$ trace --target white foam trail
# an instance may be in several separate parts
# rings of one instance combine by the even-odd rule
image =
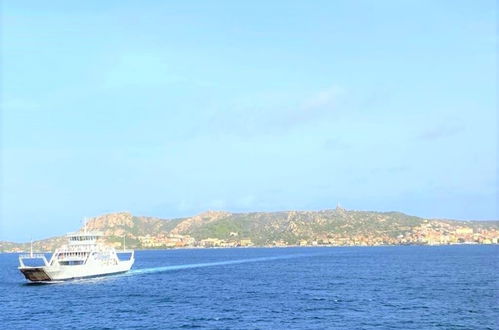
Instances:
[[[43,284],[56,284],[60,285],[81,284],[97,283],[110,280],[114,278],[125,276],[130,276],[179,270],[197,268],[218,266],[248,263],[255,262],[263,262],[275,260],[280,260],[307,257],[330,255],[330,253],[311,253],[307,254],[294,254],[278,256],[243,259],[239,259],[223,261],[189,264],[165,266],[149,268],[135,269],[131,270],[126,273],[115,275],[92,278],[85,278],[67,281],[54,281],[39,283],[41,282],[33,283],[26,283],[26,285]]]
[[[315,253],[316,254],[297,254],[281,256],[268,257],[264,257],[244,259],[229,260],[225,261],[211,262],[191,264],[176,265],[156,267],[151,268],[135,269],[123,274],[122,276],[129,276],[162,272],[187,269],[217,266],[239,264],[245,263],[260,262],[297,258],[324,255]]]

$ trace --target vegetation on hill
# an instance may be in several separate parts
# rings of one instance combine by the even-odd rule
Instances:
[[[297,244],[304,240],[330,242],[336,240],[346,240],[351,239],[354,244],[365,239],[371,242],[392,244],[397,238],[413,236],[416,228],[422,228],[427,232],[431,226],[440,228],[465,226],[477,230],[481,228],[499,230],[499,221],[479,221],[429,220],[397,212],[350,211],[338,207],[332,210],[235,213],[216,211],[209,211],[189,218],[163,219],[153,217],[135,216],[127,212],[112,213],[96,217],[87,222],[87,230],[99,230],[107,237],[109,242],[119,245],[126,236],[127,246],[141,248],[141,242],[150,237],[162,237],[187,236],[199,241],[209,238],[223,240],[246,239],[257,245],[271,245],[277,242],[284,242],[288,245]],[[35,248],[49,250],[65,241],[61,236],[41,241],[35,242]],[[21,244],[0,242],[0,252],[17,248],[25,250],[29,250],[29,244]]]

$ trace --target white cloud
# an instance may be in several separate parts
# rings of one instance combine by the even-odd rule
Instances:
[[[256,201],[256,200],[255,196],[250,194],[242,197],[238,199],[236,203],[238,207],[245,208],[250,208],[254,206]]]
[[[22,99],[17,99],[9,99],[5,100],[0,104],[1,110],[5,112],[12,111],[28,111],[37,110],[40,108],[38,104],[30,100]]]
[[[465,130],[465,125],[460,125],[444,123],[437,126],[432,127],[425,130],[419,134],[419,138],[425,140],[435,140],[455,135]]]
[[[145,85],[152,85],[168,83],[179,80],[179,77],[175,76],[169,69],[166,59],[156,54],[142,53],[127,53],[121,55],[117,60],[115,66],[110,69],[104,78],[103,88],[116,88],[124,86]]]
[[[217,132],[240,135],[278,134],[307,125],[328,121],[338,116],[341,99],[345,93],[344,89],[336,85],[332,86],[300,98],[290,93],[284,94],[279,94],[278,98],[265,97],[260,95],[252,98],[249,105],[246,97],[243,101],[237,100],[230,105],[230,108],[223,111],[217,110],[211,117],[208,127],[216,129]]]
[[[308,110],[312,110],[318,108],[324,108],[322,107],[332,108],[336,106],[338,98],[345,94],[345,90],[337,85],[334,85],[330,87],[322,90],[313,95],[307,100],[303,103],[303,109]]]

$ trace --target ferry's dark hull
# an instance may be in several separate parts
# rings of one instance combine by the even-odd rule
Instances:
[[[48,274],[44,271],[43,267],[34,267],[32,268],[20,268],[21,273],[25,276],[26,279],[31,281],[34,282],[41,282],[50,281],[52,280]]]
[[[45,271],[43,267],[29,267],[25,268],[19,268],[19,269],[26,279],[32,282],[36,282],[43,283],[52,282],[69,281],[73,280],[94,278],[101,277],[125,273],[129,270],[122,270],[114,272],[104,273],[100,274],[96,274],[85,276],[72,277],[64,278],[58,278],[54,279],[50,277],[48,273]]]

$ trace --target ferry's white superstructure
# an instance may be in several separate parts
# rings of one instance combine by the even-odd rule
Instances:
[[[103,244],[100,240],[103,234],[96,232],[85,232],[80,232],[68,234],[68,243],[55,250],[48,262],[44,254],[35,254],[32,253],[19,256],[19,269],[27,279],[34,282],[57,281],[99,276],[127,272],[132,266],[134,262],[134,250],[123,250],[118,253],[130,254],[128,260],[120,260],[118,254],[114,248]],[[24,263],[28,259],[36,259],[43,261],[43,266],[29,266]]]

